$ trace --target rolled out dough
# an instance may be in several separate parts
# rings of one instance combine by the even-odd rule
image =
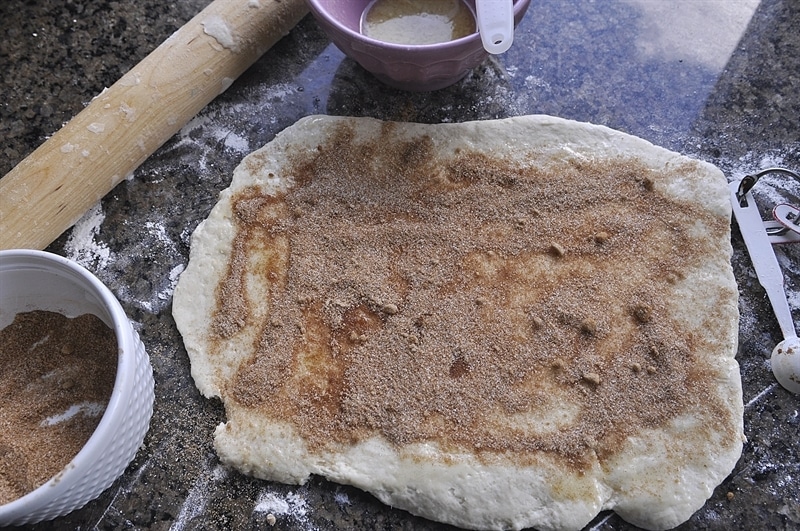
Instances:
[[[382,122],[374,119],[313,116],[301,120],[242,161],[215,208],[193,234],[190,259],[174,294],[174,315],[190,357],[195,383],[204,396],[222,398],[228,420],[216,429],[215,446],[223,462],[259,478],[301,484],[315,474],[369,491],[386,503],[427,518],[473,529],[578,530],[607,508],[634,524],[649,529],[669,529],[689,519],[738,462],[743,442],[741,381],[735,357],[738,333],[737,289],[730,264],[730,208],[725,177],[716,168],[605,127],[544,116],[438,125]]]

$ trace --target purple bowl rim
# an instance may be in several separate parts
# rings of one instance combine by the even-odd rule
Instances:
[[[323,14],[326,22],[335,26],[352,38],[369,44],[383,47],[397,51],[424,51],[432,49],[447,49],[453,47],[457,47],[471,41],[480,40],[480,35],[477,30],[469,35],[448,41],[438,43],[426,44],[401,44],[384,41],[367,36],[362,33],[354,31],[348,27],[342,24],[336,19],[328,15],[328,11],[322,7],[320,0],[305,0],[312,12],[317,12]],[[519,15],[530,4],[531,0],[514,0],[514,14],[515,20]]]

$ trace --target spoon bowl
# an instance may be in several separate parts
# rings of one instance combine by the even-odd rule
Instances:
[[[796,337],[789,337],[780,342],[774,349],[771,356],[771,365],[773,373],[778,382],[786,389],[793,393],[800,394],[800,338]]]

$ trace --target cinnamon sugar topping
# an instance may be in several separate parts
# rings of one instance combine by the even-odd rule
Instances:
[[[522,461],[535,460],[538,451],[560,456],[572,466],[613,455],[622,440],[639,430],[664,425],[690,405],[702,404],[708,384],[703,360],[694,355],[696,338],[684,333],[665,309],[681,272],[690,269],[710,253],[708,240],[692,237],[686,223],[704,223],[709,231],[724,230],[719,220],[696,207],[664,197],[659,181],[669,176],[625,159],[566,164],[543,161],[524,167],[463,148],[450,155],[440,154],[431,138],[397,139],[388,123],[377,139],[354,141],[355,131],[343,125],[319,149],[297,155],[284,171],[296,186],[273,198],[256,186],[240,191],[233,201],[237,233],[227,274],[218,291],[212,329],[219,347],[252,319],[251,305],[267,304],[270,316],[262,325],[251,356],[225,391],[226,399],[293,425],[313,450],[379,436],[397,445],[436,440],[444,449],[467,450],[487,458],[500,452]],[[247,274],[267,280],[270,288],[263,301],[247,298]],[[709,416],[734,430],[731,415],[709,403]],[[568,423],[552,409],[564,403],[580,413]],[[549,428],[527,419],[556,419]]]
[[[0,505],[11,502],[45,483],[67,466],[87,441],[99,423],[112,392],[116,373],[117,347],[115,332],[94,315],[86,314],[71,318],[52,311],[35,310],[17,314],[12,323],[0,330]]]

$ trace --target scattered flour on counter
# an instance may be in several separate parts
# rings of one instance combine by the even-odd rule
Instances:
[[[195,518],[201,515],[205,509],[208,503],[210,493],[216,486],[220,482],[227,478],[228,472],[223,466],[217,464],[212,470],[209,463],[200,471],[200,476],[191,488],[184,502],[176,519],[170,527],[170,531],[182,531]]]
[[[179,131],[178,136],[179,140],[171,146],[172,150],[189,146],[195,149],[205,147],[195,139],[201,135],[217,143],[221,142],[224,147],[242,155],[251,152],[251,147],[247,138],[221,126],[217,125],[219,122],[214,115],[196,115]],[[199,156],[196,162],[202,172],[207,169],[207,152],[214,148],[200,150]]]
[[[540,91],[544,91],[541,89],[549,90],[551,87],[550,83],[544,78],[531,75],[525,76],[525,87],[531,89],[539,89]]]
[[[315,529],[308,518],[309,510],[307,501],[301,494],[294,492],[290,492],[285,495],[269,490],[264,490],[259,496],[254,508],[254,512],[271,514],[277,517],[288,517],[293,519],[307,529],[311,530]]]
[[[275,113],[265,113],[265,105],[282,104],[291,104],[290,100],[297,92],[289,85],[284,83],[271,86],[254,88],[251,95],[238,103],[233,103],[224,107],[208,107],[185,124],[177,134],[177,140],[164,147],[164,153],[181,153],[181,158],[201,172],[206,171],[209,166],[208,159],[219,156],[220,147],[237,155],[245,156],[253,150],[250,137],[254,128],[263,126],[264,119],[273,125],[277,122]]]
[[[146,222],[145,227],[150,235],[156,238],[157,241],[171,249],[174,250],[175,246],[174,242],[169,238],[166,232],[166,229],[163,224],[154,222]]]
[[[786,157],[783,153],[772,151],[755,153],[751,152],[733,161],[725,161],[726,168],[720,168],[726,171],[729,180],[737,180],[750,173],[755,173],[771,167],[783,167]],[[786,168],[797,171],[799,168]]]
[[[145,257],[152,256],[159,264],[166,265],[180,258],[180,252],[175,241],[170,238],[163,223],[149,221],[144,223],[144,227],[149,237],[143,239],[134,245],[127,254],[118,258],[116,263],[117,269],[128,269],[128,264],[137,257]],[[157,313],[164,309],[169,303],[181,273],[186,266],[182,263],[173,266],[166,275],[162,275],[152,280],[146,293],[133,293],[131,288],[120,287],[117,296],[125,302],[153,314]]]
[[[99,236],[101,227],[105,219],[101,203],[97,202],[72,228],[64,248],[65,256],[91,271],[105,284],[114,291],[115,295],[122,303],[132,305],[150,313],[157,313],[169,304],[179,277],[185,266],[182,262],[172,266],[169,271],[147,284],[139,284],[135,287],[121,284],[116,272],[126,270],[143,257],[149,257],[164,265],[174,264],[182,256],[176,242],[171,240],[162,222],[145,222],[143,228],[150,237],[134,244],[123,253],[112,252],[108,245]],[[146,293],[141,292],[143,287],[150,287]]]
[[[111,498],[100,516],[94,522],[101,522],[105,520],[107,513],[123,516],[126,512],[115,505],[117,499],[129,495],[140,482],[145,472],[157,465],[154,456],[161,455],[164,446],[169,443],[167,439],[163,439],[158,444],[151,452],[150,456],[131,473],[122,475],[115,483],[116,487],[109,487],[114,490]],[[97,529],[96,525],[93,529]]]
[[[749,409],[753,405],[760,401],[763,397],[769,393],[779,385],[776,381],[762,390],[759,394],[754,397],[744,405],[745,410]]]
[[[164,301],[169,301],[171,298],[179,279],[181,274],[185,268],[185,264],[179,264],[174,267],[170,272],[169,277],[169,284],[168,288],[163,290],[157,294],[158,298]]]
[[[250,150],[250,145],[247,139],[232,132],[227,132],[227,133],[216,138],[223,141],[225,146],[239,153],[248,153]]]
[[[174,241],[169,237],[163,224],[152,222],[146,222],[145,227],[150,235],[154,237],[164,251],[166,256],[179,256],[179,252]],[[168,280],[155,295],[156,299],[163,301],[169,301],[171,298],[177,284],[180,275],[186,267],[183,263],[173,266],[168,275]]]
[[[347,493],[336,491],[334,498],[335,502],[340,506],[351,505],[351,501]]]
[[[614,514],[615,513],[609,513],[599,522],[594,526],[588,529],[590,530],[587,531],[599,531]]]
[[[65,245],[65,252],[68,258],[91,270],[101,270],[107,267],[109,261],[115,259],[107,245],[97,241],[96,237],[105,218],[101,203],[99,201],[75,224]]]

